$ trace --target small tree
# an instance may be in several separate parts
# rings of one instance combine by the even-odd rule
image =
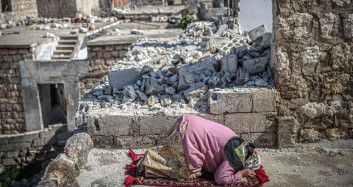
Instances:
[[[182,17],[179,22],[178,25],[178,26],[184,30],[186,29],[188,24],[193,22],[197,21],[197,19],[195,15],[196,11],[194,10],[190,12],[189,6],[187,2],[183,3],[185,4],[185,8],[183,12],[182,13]]]

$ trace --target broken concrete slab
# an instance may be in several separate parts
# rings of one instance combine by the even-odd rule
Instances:
[[[133,67],[131,68],[115,70],[109,70],[107,73],[109,81],[110,86],[117,89],[123,89],[124,86],[130,85],[136,83],[140,75],[140,70],[141,72],[142,67]]]
[[[213,57],[209,58],[207,58],[195,63],[184,66],[182,66],[179,70],[179,78],[178,91],[181,91],[189,88],[190,86],[191,85],[187,83],[184,77],[185,77],[186,74],[194,73],[195,74],[201,74],[202,72],[209,71],[211,74],[216,71],[217,68],[218,70],[218,64],[217,60]]]
[[[249,37],[253,44],[254,43],[260,43],[262,41],[262,37],[267,31],[268,33],[268,30],[265,25],[262,25],[248,32],[249,36]]]

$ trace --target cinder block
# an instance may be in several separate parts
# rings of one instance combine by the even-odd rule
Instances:
[[[278,93],[276,90],[260,89],[253,92],[253,102],[254,112],[272,112],[276,111],[276,101]]]
[[[208,96],[209,96],[208,103],[211,115],[212,114],[235,113],[241,113],[239,112],[247,113],[252,111],[253,100],[252,91],[247,89],[242,89],[244,90],[222,90],[218,91],[210,90]]]
[[[224,117],[223,115],[219,115],[205,114],[195,114],[198,116],[214,122],[224,125]]]
[[[254,143],[256,147],[275,147],[277,144],[276,137],[276,133],[245,133],[240,135],[243,139],[247,141],[247,142]]]
[[[128,135],[130,131],[130,129],[132,125],[132,121],[135,117],[131,115],[116,114],[112,113],[112,114],[90,115],[87,116],[87,129],[89,134],[92,135],[107,135],[105,136],[114,135]]]
[[[170,127],[174,125],[175,123],[181,116],[172,116],[154,115],[142,115],[144,116],[139,116],[140,131],[140,135],[150,135],[161,134],[165,134],[169,131]]]
[[[266,114],[264,113],[237,113],[233,114],[225,114],[225,125],[230,128],[236,133],[253,133],[266,132],[268,125],[269,127],[272,123],[272,122],[266,119]]]

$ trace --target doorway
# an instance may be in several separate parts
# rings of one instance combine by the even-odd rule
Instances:
[[[64,85],[62,84],[38,84],[38,89],[40,100],[42,116],[44,127],[48,127],[48,125],[60,123],[67,123],[66,116],[67,116],[66,105],[64,94]]]

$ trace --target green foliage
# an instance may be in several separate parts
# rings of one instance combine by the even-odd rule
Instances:
[[[188,24],[193,22],[197,21],[197,19],[195,15],[196,11],[194,10],[190,12],[190,10],[187,2],[185,2],[185,8],[182,14],[182,18],[180,20],[178,24],[178,26],[184,30],[185,30]]]
[[[18,181],[19,181],[24,178],[28,179],[32,177],[36,174],[40,172],[42,168],[40,162],[33,162],[35,163],[31,163],[26,166],[22,166],[20,167],[16,166],[12,166],[6,169],[4,173],[0,174],[0,187],[8,187],[11,185],[11,181],[15,180]]]
[[[21,172],[21,168],[17,168],[16,166],[11,166],[13,167],[8,168],[4,173],[0,175],[0,186],[1,186],[5,187],[10,186],[12,180],[16,179],[20,174]]]

